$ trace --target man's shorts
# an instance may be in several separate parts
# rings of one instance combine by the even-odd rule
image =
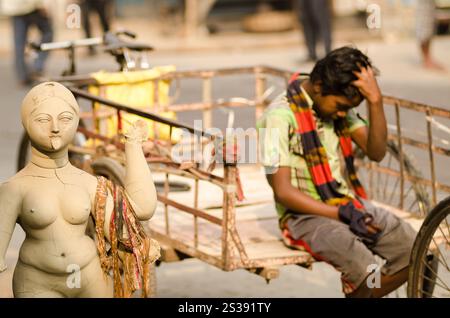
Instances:
[[[343,291],[346,295],[356,290],[373,271],[375,266],[379,264],[374,254],[379,256],[386,261],[380,272],[388,276],[394,274],[409,265],[410,255],[416,233],[410,225],[389,211],[376,207],[366,200],[362,200],[367,212],[373,215],[374,221],[382,230],[376,245],[370,247],[366,246],[359,237],[352,233],[346,224],[326,217],[306,214],[297,214],[286,221],[286,227],[283,231],[283,239],[288,246],[303,249],[311,253],[316,260],[329,263],[342,273],[341,278],[343,285]]]
[[[416,16],[416,36],[420,43],[427,41],[431,39],[435,32],[436,27],[435,6],[434,0],[421,0],[417,1]]]

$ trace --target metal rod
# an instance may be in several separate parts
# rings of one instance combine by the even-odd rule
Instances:
[[[395,106],[396,120],[397,130],[398,142],[399,150],[400,172],[400,209],[403,209],[404,205],[404,196],[403,198],[404,190],[404,165],[403,150],[402,143],[400,113],[400,109],[398,103],[396,103]]]
[[[183,71],[179,71],[163,74],[160,78],[164,80],[168,79],[183,78],[193,78],[216,77],[233,75],[246,74],[251,74],[256,72],[263,73],[274,76],[283,78],[287,80],[290,78],[293,73],[292,71],[279,69],[268,66],[261,65],[259,66],[253,66],[232,68],[214,69],[205,70]]]
[[[168,205],[165,201],[164,203],[164,207],[165,225],[166,233],[169,237],[170,235],[169,220],[168,209]],[[169,188],[169,174],[167,173],[165,174],[164,191],[165,197],[168,198]]]
[[[171,126],[185,129],[192,133],[199,132],[202,136],[211,137],[215,137],[208,133],[207,133],[202,130],[196,129],[187,125],[179,123],[178,121],[172,120],[161,116],[153,112],[145,111],[127,106],[123,104],[106,99],[89,93],[83,90],[77,88],[69,87],[69,88],[74,95],[96,102],[100,103],[113,108],[122,110],[126,112],[140,116],[149,119]]]
[[[236,179],[236,166],[232,165],[224,165],[224,180],[228,187],[223,193],[223,212],[222,235],[222,257],[223,267],[227,270],[231,270],[232,266],[232,238],[230,235],[230,230],[232,226],[235,212],[235,205],[236,187],[235,183]]]
[[[426,113],[434,116],[438,116],[450,119],[450,111],[446,109],[438,107],[433,106],[432,108],[428,105],[417,103],[411,101],[393,97],[389,96],[383,96],[383,103],[386,105],[392,105],[413,110],[419,112]]]
[[[411,138],[406,137],[402,137],[401,139],[403,144],[405,144],[413,146],[420,149],[427,150],[428,152],[429,144],[430,143],[426,143],[419,141],[415,140]],[[446,156],[450,156],[450,149],[447,149],[433,145],[433,152],[442,155]],[[396,137],[391,136],[393,135],[389,135],[388,138],[389,140],[393,140],[397,141],[399,139]]]
[[[96,111],[95,102],[93,101],[92,100],[90,104],[91,106],[92,120],[92,124],[93,130],[95,134],[98,134],[98,130],[97,115]],[[96,141],[94,138],[93,143],[93,147],[96,147]],[[79,126],[78,129],[80,126],[79,124]]]
[[[210,104],[211,104],[212,98],[212,87],[211,78],[207,77],[203,79],[202,94],[203,103]],[[212,108],[208,108],[203,111],[203,129],[210,128],[212,127]]]
[[[260,73],[256,73],[255,86],[256,107],[255,114],[255,120],[259,119],[263,113],[265,106],[265,101],[261,99],[263,98],[266,87],[266,77],[264,74]]]
[[[194,215],[194,244],[195,248],[198,248],[198,219],[197,215]],[[197,178],[195,179],[194,190],[194,208],[197,209],[198,209],[198,201],[199,179]]]
[[[219,177],[211,175],[207,176],[203,176],[198,174],[194,174],[192,173],[193,169],[186,170],[182,170],[178,169],[179,165],[173,164],[174,168],[167,167],[160,167],[160,165],[155,166],[151,168],[153,170],[151,171],[159,172],[163,172],[172,174],[193,179],[198,179],[206,181],[216,185],[220,187],[221,188],[226,188],[226,183],[225,185],[221,177]],[[153,162],[148,162],[151,163],[155,163]]]
[[[181,112],[197,110],[203,110],[212,109],[220,107],[238,108],[243,107],[255,106],[255,102],[252,100],[247,100],[241,99],[243,100],[217,100],[207,103],[202,102],[192,103],[174,104],[166,106],[166,110],[177,112]]]
[[[166,197],[159,194],[157,195],[158,201],[159,201],[163,203],[176,208],[183,212],[195,215],[203,219],[205,219],[216,225],[222,226],[223,224],[222,220],[219,218],[209,214],[206,212],[199,209],[196,209],[180,203],[169,199]]]
[[[436,180],[435,169],[433,147],[432,131],[431,122],[431,111],[427,111],[426,115],[427,125],[428,147],[429,156],[430,164],[430,168],[432,187],[432,194],[433,206],[436,205],[437,200],[436,189]]]
[[[160,112],[158,105],[158,80],[156,79],[155,78],[152,82],[153,87],[152,102],[151,108],[153,112],[159,114]],[[153,136],[155,140],[159,139],[159,132],[157,128],[157,123],[155,122],[152,123]]]
[[[375,171],[397,177],[400,177],[400,173],[398,171],[384,167],[380,167],[376,165],[372,168],[371,168],[369,163],[363,163],[359,164],[360,167],[364,167],[367,169],[372,169]],[[410,175],[406,175],[405,180],[416,183],[432,187],[433,182],[429,180],[424,178],[416,177]],[[440,183],[436,181],[435,185],[437,190],[441,190],[450,193],[450,186]]]

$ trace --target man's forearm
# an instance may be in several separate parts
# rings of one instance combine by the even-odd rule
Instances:
[[[308,195],[303,193],[299,190],[293,187],[289,187],[288,189],[284,189],[279,195],[275,195],[277,201],[289,209],[298,213],[318,215],[334,219],[339,221],[338,212],[338,207],[325,204],[321,201],[317,201]]]
[[[367,146],[367,155],[371,160],[380,161],[384,158],[386,152],[387,138],[387,127],[382,100],[374,102],[368,102],[369,114],[369,132]]]

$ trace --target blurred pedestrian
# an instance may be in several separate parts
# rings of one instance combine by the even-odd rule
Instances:
[[[329,0],[297,0],[298,17],[303,27],[304,36],[308,51],[308,59],[312,61],[317,61],[316,45],[320,37],[324,44],[325,54],[328,54],[331,50],[331,10]]]
[[[210,31],[207,24],[207,18],[216,1],[217,0],[202,0],[204,1],[200,1],[197,14],[198,19],[197,34],[200,35],[209,35]]]
[[[111,25],[111,19],[113,0],[80,0],[80,4],[82,13],[82,20],[85,36],[88,38],[92,37],[91,21],[90,20],[91,12],[95,12],[99,18],[103,33],[110,31]],[[95,55],[95,50],[93,47],[89,47],[90,53]]]
[[[417,1],[416,16],[416,33],[417,39],[420,45],[422,61],[423,66],[428,69],[440,70],[444,70],[444,67],[435,61],[432,56],[430,51],[432,38],[436,30],[436,5],[434,0],[421,0]]]
[[[1,0],[1,10],[3,14],[12,17],[14,35],[15,57],[15,66],[18,79],[21,85],[30,85],[42,75],[45,62],[48,56],[48,52],[39,52],[32,67],[27,64],[25,56],[25,49],[28,39],[29,28],[33,26],[37,27],[41,34],[41,43],[51,42],[53,39],[53,29],[50,17],[47,10],[44,5],[43,0]]]
[[[210,30],[207,24],[207,19],[210,12],[215,4],[216,0],[203,0],[201,1],[184,1],[185,21],[186,35],[191,36],[207,36],[210,34]]]

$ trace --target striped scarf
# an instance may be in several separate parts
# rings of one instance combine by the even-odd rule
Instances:
[[[290,82],[287,91],[287,96],[290,107],[294,114],[297,124],[297,128],[295,134],[302,146],[306,163],[316,189],[323,202],[333,205],[345,204],[352,200],[356,208],[364,208],[359,201],[343,195],[338,190],[338,184],[332,175],[328,160],[326,151],[319,138],[316,127],[316,123],[311,109],[300,87],[301,80],[297,77]],[[341,118],[334,121],[335,130],[339,138],[340,147],[344,156],[347,170],[351,184],[356,194],[363,198],[367,198],[366,192],[359,181],[357,177],[353,159],[352,144],[348,128],[347,119]]]

